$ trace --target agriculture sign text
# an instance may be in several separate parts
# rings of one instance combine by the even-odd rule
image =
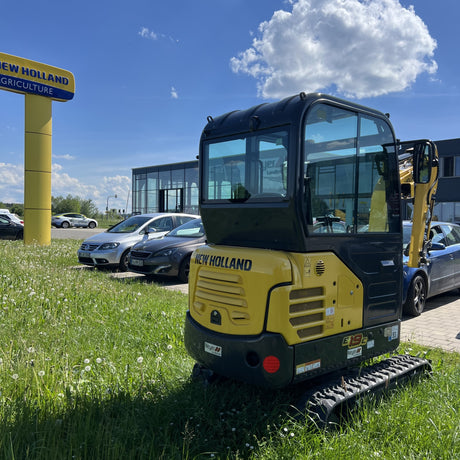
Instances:
[[[75,83],[73,74],[71,72],[44,64],[3,53],[0,53],[0,89],[3,89],[24,94],[33,94],[50,98],[59,101],[66,101],[73,98],[75,90]]]

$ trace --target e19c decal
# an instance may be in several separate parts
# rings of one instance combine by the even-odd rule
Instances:
[[[367,344],[368,338],[361,333],[356,334],[344,337],[343,341],[342,342],[342,346],[346,346],[350,349],[363,346]]]

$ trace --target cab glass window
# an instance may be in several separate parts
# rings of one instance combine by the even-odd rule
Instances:
[[[282,200],[286,195],[286,183],[284,179],[287,165],[287,156],[288,134],[286,130],[270,130],[251,133],[241,137],[205,143],[203,154],[208,157],[207,166],[203,173],[203,188],[202,193],[204,201],[217,201],[226,200],[242,202],[250,202],[264,200]]]
[[[399,219],[399,203],[397,182],[390,170],[397,167],[394,160],[389,163],[389,152],[394,153],[394,141],[392,131],[384,120],[325,104],[317,104],[309,111],[304,132],[305,160],[305,209],[308,228],[311,233],[345,233],[398,231]]]

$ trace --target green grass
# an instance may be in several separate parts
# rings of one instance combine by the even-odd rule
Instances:
[[[294,417],[295,390],[269,391],[233,382],[223,382],[205,387],[189,378],[193,364],[183,347],[183,326],[188,297],[141,280],[111,278],[109,272],[75,268],[79,241],[56,240],[48,247],[25,246],[22,242],[0,241],[0,459],[204,459],[208,458],[317,459],[460,459],[460,356],[430,349],[427,356],[433,360],[434,376],[417,384],[401,389],[379,402],[367,401],[337,430],[318,430],[311,421]],[[401,351],[424,352],[428,350],[406,345]]]

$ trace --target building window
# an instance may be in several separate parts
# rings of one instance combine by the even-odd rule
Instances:
[[[456,177],[460,177],[460,156],[456,156],[455,159],[455,175]]]
[[[454,175],[454,158],[455,157],[452,156],[448,157],[444,157],[443,162],[443,177],[453,177]]]

